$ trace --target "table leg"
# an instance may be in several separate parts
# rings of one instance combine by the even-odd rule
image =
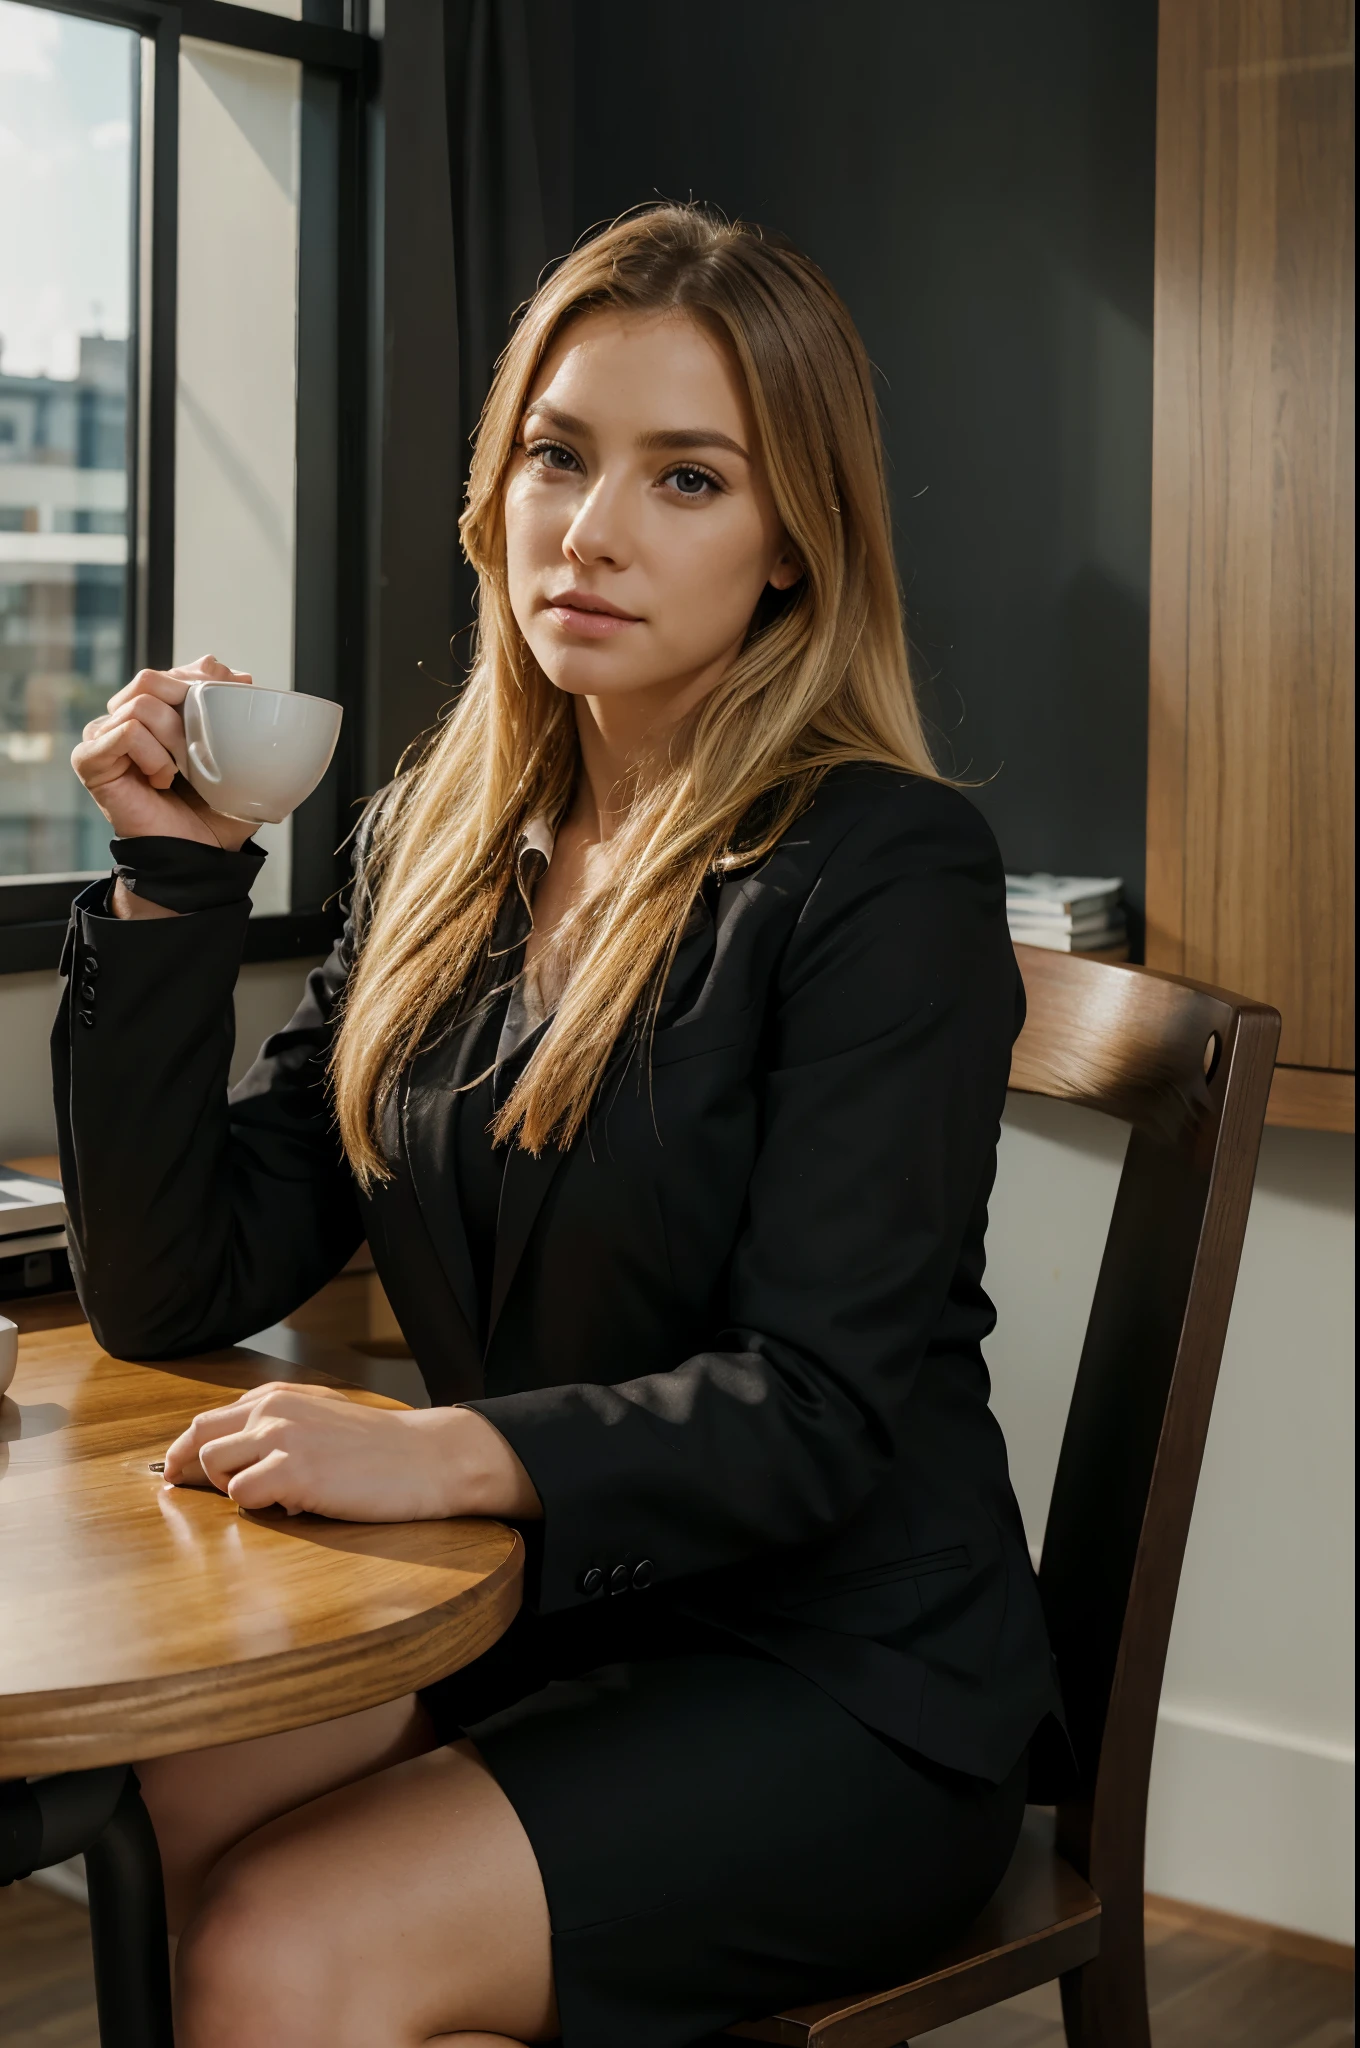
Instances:
[[[166,1917],[158,1845],[133,1770],[123,1766],[0,1785],[0,1884],[81,1853],[85,1855],[101,2048],[173,2048]]]
[[[166,1914],[161,1867],[156,1837],[133,1771],[129,1770],[120,1798],[104,1830],[85,1852],[101,2048],[173,2048]]]

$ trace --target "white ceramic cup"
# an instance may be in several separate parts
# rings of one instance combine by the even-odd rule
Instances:
[[[0,1315],[0,1396],[4,1395],[13,1380],[17,1364],[17,1325],[7,1317]]]
[[[190,686],[183,705],[186,748],[185,775],[199,796],[216,812],[247,823],[277,823],[297,808],[317,786],[332,758],[342,722],[342,707],[333,701],[299,693],[235,684],[196,682]]]

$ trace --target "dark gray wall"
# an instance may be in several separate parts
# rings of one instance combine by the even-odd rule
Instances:
[[[902,577],[917,665],[942,764],[973,781],[1011,868],[1120,873],[1138,910],[1144,871],[1156,0],[699,0],[575,0],[574,228],[578,231],[650,196],[702,198],[788,233],[824,267],[851,306],[879,372]]]

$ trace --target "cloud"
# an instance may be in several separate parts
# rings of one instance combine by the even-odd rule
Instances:
[[[16,3],[12,0],[0,0],[0,76],[18,76],[45,79],[52,75],[54,58],[60,38],[61,28],[59,16],[42,9]]]
[[[99,124],[90,131],[88,139],[93,148],[100,150],[125,147],[131,139],[131,124],[125,119],[112,119]]]

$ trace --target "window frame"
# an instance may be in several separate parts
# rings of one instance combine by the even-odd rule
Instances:
[[[307,15],[340,13],[343,24],[273,15],[229,0],[24,0],[24,4],[136,31],[152,46],[151,135],[140,146],[144,196],[136,250],[135,401],[129,411],[129,552],[133,565],[131,669],[169,665],[174,603],[179,54],[182,37],[294,60],[310,70],[333,75],[339,86],[338,246],[335,252],[337,316],[333,479],[336,496],[334,579],[335,695],[346,711],[337,753],[334,812],[310,821],[308,858],[294,862],[289,911],[250,919],[243,956],[249,962],[324,954],[340,928],[336,893],[344,878],[344,864],[331,853],[362,790],[367,532],[366,471],[368,450],[369,116],[377,92],[379,44],[367,34],[367,0],[302,0]],[[0,896],[0,974],[52,970],[58,965],[72,899],[85,882],[39,876],[9,881]],[[300,290],[308,269],[308,208],[300,213]],[[307,480],[299,463],[299,524],[306,515]]]

